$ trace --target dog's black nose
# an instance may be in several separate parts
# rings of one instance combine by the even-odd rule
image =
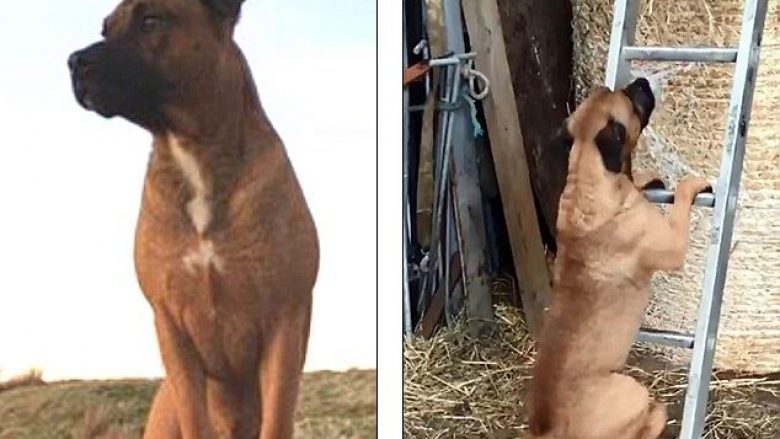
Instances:
[[[82,54],[81,50],[76,52],[72,53],[68,58],[67,62],[68,66],[71,71],[75,71],[77,68],[82,62]]]
[[[648,92],[651,92],[651,88],[649,82],[646,78],[642,77],[638,77],[632,84],[635,86]]]
[[[630,84],[624,89],[624,92],[629,98],[633,104],[635,113],[639,116],[642,128],[643,128],[648,124],[650,116],[655,107],[655,99],[650,85],[647,79],[640,77]]]

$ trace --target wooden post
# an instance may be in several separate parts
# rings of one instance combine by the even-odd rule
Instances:
[[[419,167],[418,165],[416,220],[417,227],[416,234],[418,243],[423,247],[429,247],[431,243],[432,211],[434,196],[434,170],[433,153],[436,136],[434,135],[439,79],[437,72],[431,75],[431,89],[423,112],[419,151]],[[428,47],[431,58],[442,56],[445,51],[445,43],[442,7],[442,0],[425,0],[426,22],[426,28],[428,39]]]
[[[469,332],[472,336],[479,337],[489,331],[493,317],[492,299],[486,273],[487,263],[486,244],[482,197],[479,186],[476,149],[470,110],[464,98],[460,98],[461,106],[452,112],[452,183],[459,251],[462,264]],[[447,50],[457,54],[465,52],[460,0],[443,0],[442,4],[443,20],[445,27]],[[466,88],[462,86],[460,92],[465,94]]]
[[[538,334],[551,287],[549,272],[546,264],[524,146],[506,54],[500,17],[496,0],[461,0],[470,39],[471,50],[477,53],[475,64],[477,69],[487,76],[490,82],[490,94],[482,101],[509,237],[524,309],[532,334]]]
[[[530,176],[539,210],[539,216],[545,218],[546,228],[551,235],[555,236],[558,205],[566,180],[568,160],[568,150],[564,156],[550,144],[551,138],[567,116],[569,109],[574,107],[572,79],[572,6],[570,0],[521,1],[513,0],[497,0],[505,42],[505,47],[523,138],[524,147],[528,160]]]

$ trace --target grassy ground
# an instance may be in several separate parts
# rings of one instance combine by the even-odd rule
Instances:
[[[14,383],[0,385],[0,439],[52,439],[56,438],[89,439],[135,439],[139,437],[153,396],[159,384],[157,380],[85,381],[43,383],[33,375]],[[305,374],[296,428],[296,438],[337,439],[376,437],[375,371],[353,371],[343,372],[318,372]]]

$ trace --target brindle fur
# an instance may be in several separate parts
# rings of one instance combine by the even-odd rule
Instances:
[[[318,243],[314,223],[281,141],[261,108],[249,67],[232,37],[242,1],[236,0],[123,0],[104,23],[104,40],[74,54],[70,59],[75,96],[83,106],[107,117],[119,115],[151,131],[153,146],[145,181],[135,243],[135,264],[140,286],[152,307],[166,378],[156,397],[145,430],[144,438],[245,438],[280,439],[292,437],[294,411],[308,340],[312,291],[318,268]]]
[[[558,252],[555,263],[553,297],[540,337],[529,402],[530,430],[533,437],[554,439],[655,439],[663,432],[667,417],[665,407],[653,401],[644,387],[633,379],[618,372],[623,368],[648,301],[650,276],[655,270],[678,270],[683,263],[687,247],[690,209],[695,195],[709,186],[703,178],[689,177],[680,182],[675,191],[675,201],[668,219],[643,197],[638,188],[658,181],[647,173],[632,180],[626,174],[625,162],[630,156],[654,106],[649,84],[642,78],[624,90],[614,91],[600,89],[579,106],[561,129],[561,138],[571,140],[566,186],[560,200],[557,227]]]

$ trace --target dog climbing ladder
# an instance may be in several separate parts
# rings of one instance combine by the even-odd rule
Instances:
[[[689,348],[693,350],[680,435],[680,439],[699,439],[703,433],[712,367],[731,243],[747,134],[757,73],[762,35],[767,9],[767,0],[746,0],[738,48],[639,47],[634,45],[638,14],[639,0],[615,0],[605,84],[612,89],[627,85],[631,81],[630,61],[635,60],[716,63],[735,63],[735,67],[719,176],[713,194],[699,194],[694,204],[715,208],[695,334],[671,331],[642,329],[637,340],[672,346]],[[672,203],[674,198],[673,192],[664,190],[647,190],[644,195],[655,203]]]

